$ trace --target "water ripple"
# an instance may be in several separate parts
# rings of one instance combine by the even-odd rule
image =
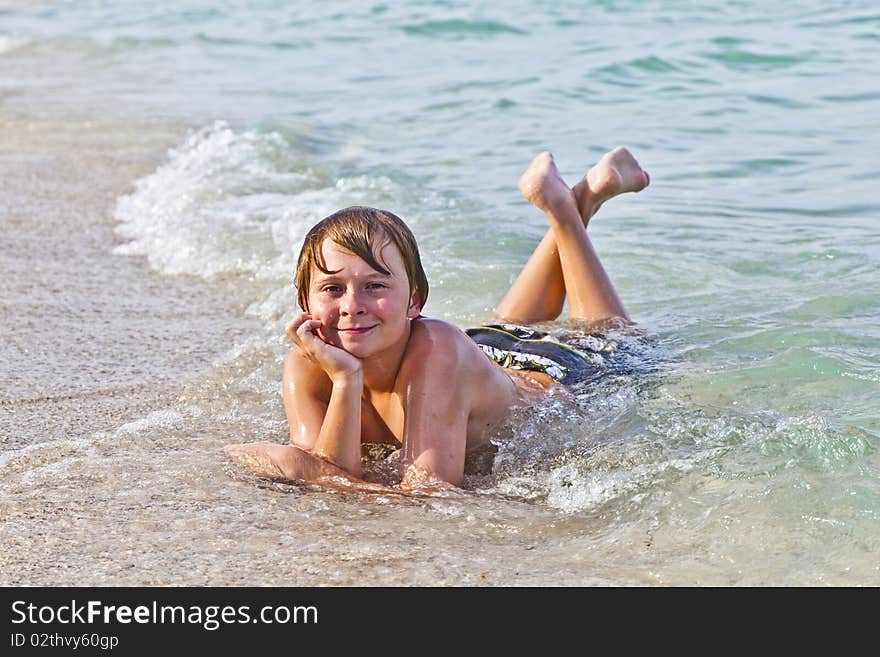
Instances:
[[[494,21],[472,21],[461,19],[453,19],[449,20],[429,21],[418,24],[403,25],[400,29],[409,34],[431,37],[460,39],[473,38],[483,38],[506,34],[512,34],[523,35],[529,32],[502,22]]]
[[[719,63],[732,70],[750,71],[751,70],[768,71],[780,69],[787,69],[808,61],[815,55],[814,51],[797,55],[773,54],[765,54],[736,49],[738,50],[729,50],[719,53],[708,52],[702,53],[703,57]]]

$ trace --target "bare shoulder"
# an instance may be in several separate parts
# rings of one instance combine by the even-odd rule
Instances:
[[[433,360],[437,357],[449,366],[466,367],[473,364],[474,356],[481,353],[476,345],[461,329],[450,323],[442,320],[421,317],[413,321],[408,350],[422,358],[426,357]],[[483,364],[478,359],[476,364]]]
[[[444,386],[458,391],[472,399],[478,389],[482,395],[499,386],[505,388],[511,385],[506,375],[489,360],[475,343],[457,326],[441,320],[420,318],[414,320],[406,359],[411,372],[421,369],[427,369],[426,375],[432,379],[441,381]]]
[[[419,317],[412,321],[412,337],[417,339],[423,336],[431,336],[454,340],[460,336],[467,337],[459,328],[446,321],[438,319],[423,317]]]

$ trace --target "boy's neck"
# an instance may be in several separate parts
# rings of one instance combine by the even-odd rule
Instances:
[[[385,350],[368,358],[363,359],[364,389],[380,393],[393,391],[408,344],[411,331],[411,323],[408,323],[405,333],[400,340]]]

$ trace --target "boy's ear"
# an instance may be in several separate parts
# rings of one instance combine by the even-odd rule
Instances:
[[[411,297],[410,305],[407,312],[407,317],[410,319],[414,319],[418,317],[421,313],[421,309],[422,305],[421,298],[418,290],[414,290]]]

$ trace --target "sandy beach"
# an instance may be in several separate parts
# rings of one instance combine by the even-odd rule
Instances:
[[[150,271],[141,259],[111,254],[117,242],[112,214],[117,196],[126,192],[133,180],[153,170],[176,135],[167,127],[147,126],[135,134],[115,126],[85,121],[63,123],[23,118],[6,118],[0,125],[0,177],[4,182],[0,199],[4,238],[0,275],[3,282],[0,358],[4,364],[0,422],[0,433],[5,450],[111,429],[174,397],[178,385],[205,369],[244,329],[240,304],[228,286],[208,284],[192,277],[164,277]]]
[[[221,280],[210,283],[191,277],[158,275],[141,259],[111,253],[117,243],[112,214],[116,200],[139,177],[153,171],[184,128],[144,124],[140,130],[83,120],[53,121],[21,116],[0,118],[0,217],[4,234],[0,268],[2,317],[0,328],[0,359],[3,363],[0,391],[0,441],[4,479],[33,487],[27,501],[13,494],[1,500],[3,522],[0,537],[1,584],[88,584],[96,581],[80,574],[68,580],[58,574],[76,561],[88,572],[100,541],[79,543],[84,551],[75,556],[64,542],[64,530],[52,524],[71,520],[63,500],[101,514],[106,509],[86,476],[72,487],[53,488],[51,471],[40,485],[21,470],[51,468],[96,434],[112,430],[166,406],[252,326],[243,316],[242,281],[235,290]],[[90,463],[94,472],[103,469],[99,458]],[[95,536],[94,527],[83,534]],[[39,563],[54,564],[44,570]]]

